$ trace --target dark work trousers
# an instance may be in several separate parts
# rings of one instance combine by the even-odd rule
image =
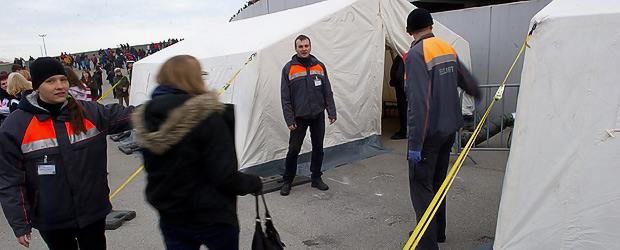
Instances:
[[[180,226],[169,224],[160,219],[160,226],[166,247],[167,250],[199,250],[201,245],[205,245],[211,250],[239,250],[239,227],[234,225],[221,223],[210,225],[188,225]]]
[[[39,230],[40,234],[50,250],[77,250],[78,248],[82,250],[106,250],[105,225],[105,218],[104,218],[81,228],[76,228],[53,230],[45,231],[47,230]]]
[[[323,151],[323,143],[325,131],[325,115],[322,111],[316,118],[312,119],[295,118],[297,128],[290,132],[289,147],[285,162],[285,172],[283,178],[285,182],[291,183],[293,180],[297,171],[297,164],[298,158],[308,127],[310,128],[311,141],[312,147],[311,162],[310,169],[311,173],[311,178],[314,179],[320,178],[322,174],[321,170],[324,152]]]
[[[394,86],[396,93],[397,105],[400,128],[400,129],[397,133],[406,135],[407,133],[407,106],[406,93],[403,86]]]
[[[421,153],[422,160],[418,163],[414,164],[409,161],[409,171],[410,193],[418,224],[446,177],[448,168],[450,151],[455,139],[455,133],[447,136],[437,136],[425,139]],[[417,249],[424,250],[438,250],[437,237],[445,238],[446,216],[446,202],[444,200],[439,207],[434,217],[429,224],[425,233],[418,245]]]

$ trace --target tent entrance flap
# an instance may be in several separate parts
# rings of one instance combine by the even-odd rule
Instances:
[[[324,149],[324,157],[322,170],[325,171],[350,163],[374,156],[392,151],[394,149],[387,149],[382,147],[380,135],[372,135],[366,138],[330,147]],[[284,166],[285,158],[272,161],[239,170],[245,173],[249,173],[264,176],[271,176],[278,175],[284,172]],[[308,176],[312,175],[309,169],[311,156],[311,152],[300,154],[298,160],[298,174]]]

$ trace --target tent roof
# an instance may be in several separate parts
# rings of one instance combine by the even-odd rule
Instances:
[[[301,7],[232,22],[218,24],[206,27],[196,35],[174,45],[166,48],[166,53],[156,53],[137,62],[138,63],[160,63],[175,55],[188,54],[198,58],[215,57],[257,51],[279,41],[284,37],[302,30],[357,1],[359,0],[340,0],[336,1],[325,1]],[[295,47],[291,42],[291,48]],[[321,15],[316,15],[316,13],[321,13]]]

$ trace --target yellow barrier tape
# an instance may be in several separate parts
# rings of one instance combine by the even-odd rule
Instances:
[[[144,165],[142,165],[134,174],[119,187],[109,198],[110,200],[132,180],[144,167]]]
[[[455,162],[443,183],[426,210],[420,221],[418,222],[414,231],[403,249],[408,250],[415,249],[415,248],[421,239],[430,223],[431,219],[435,216],[440,204],[444,200],[446,195],[469,152],[475,139],[479,133],[483,125],[486,120],[491,109],[496,101],[502,97],[505,84],[513,68],[524,50],[525,47],[537,25],[535,22],[514,62],[510,68],[504,80],[500,86],[494,98],[490,104],[481,120],[459,156]]]
[[[231,83],[236,77],[243,68],[256,56],[256,52],[254,52],[245,63],[234,75],[220,91],[218,92],[218,96],[225,90],[229,87]],[[109,201],[128,184],[135,176],[143,170],[144,166],[143,164],[137,171],[135,171],[133,175],[112,194],[109,198]],[[117,83],[112,87],[113,88],[109,90],[97,101],[99,101],[109,94],[109,92],[119,83]]]
[[[119,82],[118,81],[115,85],[111,86],[113,87],[111,88],[98,99],[97,102],[99,102],[105,98],[120,82],[120,79]]]

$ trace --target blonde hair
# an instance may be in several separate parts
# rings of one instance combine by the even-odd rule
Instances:
[[[174,57],[173,57],[166,61],[161,68],[157,76],[157,83],[161,85],[168,85],[186,92],[191,95],[198,95],[207,93],[202,77],[202,72],[200,64],[195,57],[188,55],[179,55]]]
[[[32,79],[31,78],[31,73],[30,75],[29,71],[25,70],[21,70],[17,72],[22,75],[28,80]]]
[[[8,75],[7,90],[5,91],[11,95],[16,96],[26,90],[32,89],[32,85],[22,74],[15,72]]]

